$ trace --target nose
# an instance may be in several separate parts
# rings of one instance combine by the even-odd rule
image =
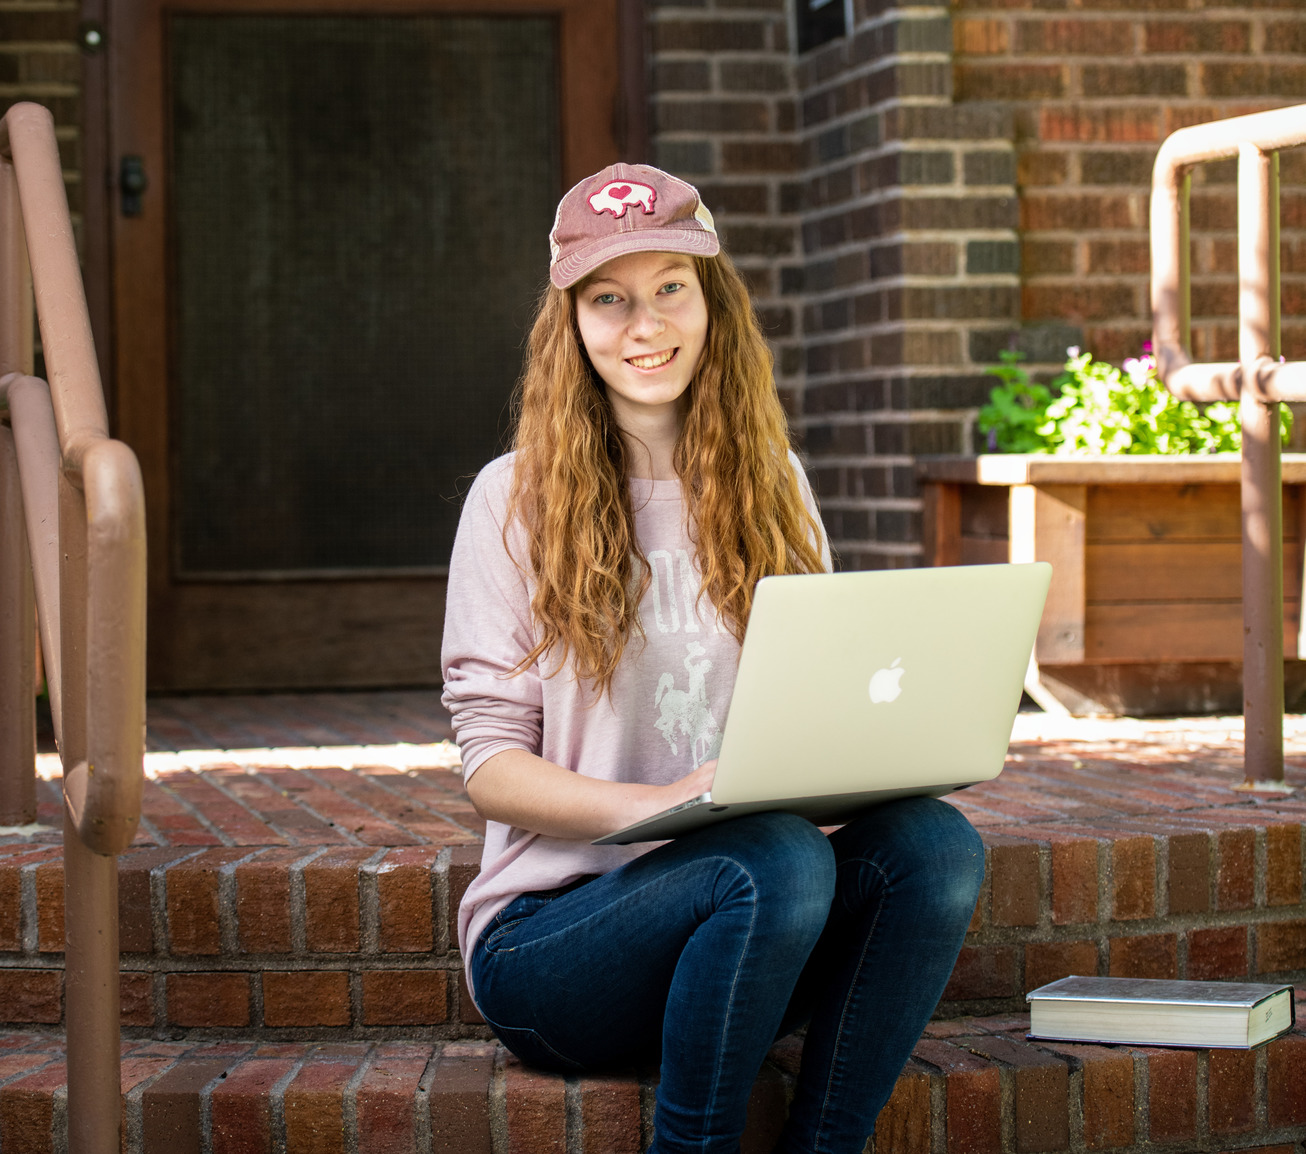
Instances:
[[[655,335],[666,326],[655,301],[647,300],[634,303],[630,317],[629,330],[633,337],[647,339]]]

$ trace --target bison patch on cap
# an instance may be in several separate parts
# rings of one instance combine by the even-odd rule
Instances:
[[[587,200],[595,214],[607,212],[615,218],[624,217],[628,206],[639,206],[644,214],[653,214],[657,192],[650,186],[630,181],[611,181]]]

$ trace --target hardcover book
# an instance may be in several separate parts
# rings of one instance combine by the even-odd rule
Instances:
[[[1031,1015],[1030,1037],[1054,1040],[1220,1048],[1251,1048],[1290,1029],[1294,1022],[1293,986],[1278,984],[1071,976],[1041,987],[1027,994]]]

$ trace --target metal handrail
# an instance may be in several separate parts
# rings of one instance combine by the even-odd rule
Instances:
[[[0,611],[27,627],[16,680],[0,670],[0,716],[22,718],[23,734],[32,729],[33,590],[63,776],[65,905],[65,1017],[68,1058],[68,1148],[72,1154],[110,1154],[119,1150],[120,1092],[117,882],[116,855],[130,846],[138,824],[143,786],[146,576],[144,497],[139,466],[129,447],[108,437],[108,423],[51,115],[36,104],[16,104],[0,120],[0,278],[0,394],[10,426],[0,441],[0,483],[16,475],[22,501],[0,493],[0,541],[27,539],[32,574],[0,564]],[[51,385],[30,375],[33,296]],[[24,790],[34,775],[34,750],[24,765],[6,767],[0,791]],[[6,744],[17,749],[26,739],[21,733]]]
[[[1278,150],[1306,143],[1306,104],[1183,128],[1165,139],[1154,165],[1151,205],[1151,295],[1158,375],[1178,398],[1199,402],[1238,400],[1242,427],[1241,475],[1243,546],[1245,780],[1242,789],[1285,792],[1283,745],[1284,684],[1283,671],[1282,505],[1278,403],[1306,400],[1306,363],[1279,362]],[[1231,363],[1194,363],[1189,353],[1188,172],[1195,164],[1235,156],[1238,160],[1239,361]]]

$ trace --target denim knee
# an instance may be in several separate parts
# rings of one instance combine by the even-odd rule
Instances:
[[[923,912],[970,920],[984,875],[984,845],[977,831],[956,807],[932,797],[915,797],[888,803],[851,822],[832,837],[840,863],[854,859],[873,860],[893,876],[893,889],[911,892]]]
[[[807,820],[791,814],[774,812],[745,816],[717,826],[712,853],[735,866],[734,882],[746,886],[768,934],[814,940],[826,923],[835,889],[836,870],[834,853],[826,836]]]
[[[937,844],[928,866],[935,876],[934,901],[937,908],[952,907],[957,915],[968,922],[977,902],[985,870],[984,845],[979,834],[964,815],[955,807],[939,800],[927,798],[920,800],[933,803]]]

